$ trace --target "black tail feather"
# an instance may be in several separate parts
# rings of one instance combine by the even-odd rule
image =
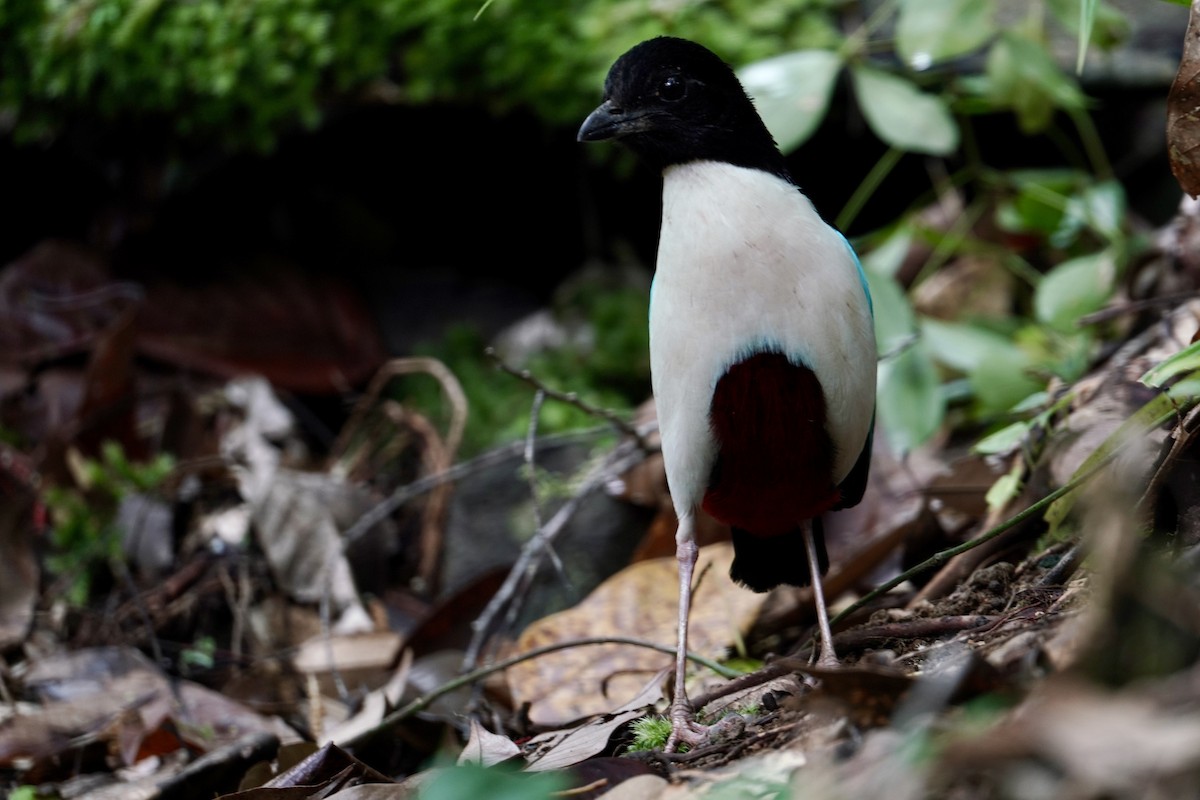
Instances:
[[[756,592],[766,592],[780,585],[807,586],[811,584],[811,576],[802,533],[799,527],[784,534],[768,537],[757,536],[735,527],[732,531],[734,558],[730,571],[731,579]],[[814,544],[818,555],[818,565],[823,575],[828,569],[828,556],[825,545],[823,526],[819,518],[812,520]]]

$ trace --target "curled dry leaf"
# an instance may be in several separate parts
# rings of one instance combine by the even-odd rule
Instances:
[[[1193,4],[1185,38],[1184,49],[1179,69],[1168,95],[1167,132],[1169,161],[1173,173],[1184,191],[1194,197],[1200,194],[1200,6]]]

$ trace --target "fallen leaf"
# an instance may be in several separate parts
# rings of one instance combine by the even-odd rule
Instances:
[[[584,724],[561,730],[550,731],[531,738],[527,745],[527,771],[545,771],[564,768],[582,762],[607,748],[609,741],[616,730],[627,723],[642,716],[662,698],[662,680],[666,674],[665,669],[642,688],[640,692],[628,702],[609,714],[602,714]]]
[[[473,719],[470,722],[470,731],[468,740],[457,760],[458,764],[474,763],[487,767],[501,763],[519,755],[521,750],[509,737],[487,731],[477,720]]]
[[[301,644],[292,660],[294,668],[303,674],[316,676],[321,683],[323,693],[332,694],[336,674],[349,685],[362,686],[372,689],[383,684],[399,653],[402,636],[392,631],[378,631],[343,635],[318,635]]]
[[[622,644],[604,644],[568,649],[518,664],[507,671],[515,704],[530,703],[529,716],[536,724],[555,725],[608,710],[640,692],[648,676],[673,663],[672,655],[651,649]],[[677,562],[673,557],[636,563],[602,583],[577,606],[535,622],[522,633],[515,650],[520,653],[545,645],[590,637],[632,637],[674,648],[677,629]],[[766,598],[738,586],[727,576],[734,552],[728,542],[701,548],[696,573],[704,575],[694,595],[690,619],[690,650],[714,658],[721,658],[727,647],[747,631]]]
[[[1178,72],[1168,92],[1167,127],[1168,154],[1171,169],[1182,189],[1194,198],[1200,193],[1200,7],[1193,3],[1184,42],[1184,48]]]

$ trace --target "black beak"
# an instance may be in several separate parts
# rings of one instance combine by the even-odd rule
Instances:
[[[634,131],[630,124],[637,118],[631,118],[619,109],[614,108],[612,103],[610,99],[590,113],[583,123],[576,138],[580,142],[598,141],[617,138]]]

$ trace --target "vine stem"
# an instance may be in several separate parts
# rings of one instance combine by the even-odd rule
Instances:
[[[343,748],[351,748],[365,743],[372,737],[389,729],[423,710],[440,697],[495,673],[516,665],[557,651],[575,647],[616,644],[640,647],[674,655],[677,648],[630,637],[587,637],[542,646],[494,663],[483,666],[457,676],[387,715],[375,726],[341,743]],[[703,656],[688,651],[687,658],[712,670],[724,678],[733,678],[742,675],[741,671],[731,669]]]
[[[1056,501],[1074,491],[1089,481],[1123,452],[1123,448],[1115,447],[1090,466],[1080,470],[1065,484],[1011,517],[976,537],[952,548],[940,551],[929,558],[880,585],[840,612],[831,621],[831,625],[838,623],[870,602],[904,582],[928,570],[942,565],[959,554],[964,553],[992,540],[1043,511]],[[1152,430],[1177,414],[1179,410],[1172,410],[1147,424],[1147,430]]]

